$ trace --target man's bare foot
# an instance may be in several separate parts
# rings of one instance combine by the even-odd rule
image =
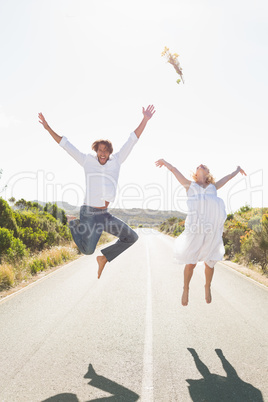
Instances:
[[[181,302],[183,306],[187,306],[188,305],[189,289],[183,289],[183,293],[182,295]]]
[[[98,271],[98,279],[99,279],[105,266],[105,265],[107,262],[108,261],[104,255],[100,256],[97,257],[98,266],[99,264]]]
[[[206,286],[208,285],[205,285],[205,297],[206,301],[208,304],[211,303],[212,299],[210,285]]]

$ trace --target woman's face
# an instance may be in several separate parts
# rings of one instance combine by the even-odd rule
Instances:
[[[202,164],[200,164],[196,169],[196,175],[199,175],[201,173],[203,175],[207,176],[209,174],[209,170],[207,166]]]

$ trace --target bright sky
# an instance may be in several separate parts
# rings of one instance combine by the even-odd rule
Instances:
[[[84,186],[84,174],[82,168],[54,142],[38,121],[37,113],[42,112],[50,125],[58,134],[64,135],[83,152],[89,152],[93,141],[103,137],[111,140],[116,151],[142,120],[142,107],[153,103],[157,111],[147,126],[138,143],[121,169],[117,198],[112,207],[130,208],[185,209],[185,192],[168,170],[156,168],[153,162],[162,157],[176,166],[187,178],[200,163],[206,163],[217,180],[234,170],[239,164],[248,174],[246,179],[239,174],[217,193],[226,202],[227,212],[234,211],[247,203],[255,207],[268,206],[267,109],[268,77],[268,4],[266,0],[164,0],[0,0],[0,38],[1,58],[0,125],[1,133],[0,166],[3,171],[0,186],[8,185],[2,196],[44,201],[64,201],[77,205],[83,204]],[[178,76],[173,68],[161,55],[165,46],[177,53],[184,73],[185,83],[176,84]]]

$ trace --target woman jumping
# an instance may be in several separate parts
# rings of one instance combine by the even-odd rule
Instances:
[[[176,178],[185,188],[187,192],[187,199],[188,213],[185,222],[185,230],[175,241],[174,251],[176,260],[181,264],[185,264],[184,275],[184,285],[182,297],[182,305],[187,307],[189,295],[189,285],[197,262],[204,261],[205,265],[205,298],[207,303],[211,303],[212,300],[210,288],[214,272],[214,267],[217,261],[222,260],[225,252],[222,237],[224,223],[226,219],[225,205],[222,199],[217,196],[217,190],[224,186],[227,182],[239,173],[247,175],[239,165],[235,171],[216,182],[210,172],[207,166],[202,164],[197,167],[196,172],[193,176],[193,182],[187,179],[173,166],[163,159],[161,159],[156,162],[157,167],[165,166],[173,173]]]

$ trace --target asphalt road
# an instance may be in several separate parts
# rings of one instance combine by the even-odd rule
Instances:
[[[58,270],[20,292],[0,302],[0,401],[14,402],[67,401],[140,401],[182,402],[193,401],[226,402],[251,402],[268,401],[268,290],[220,263],[216,265],[212,289],[213,304],[207,306],[204,296],[204,274],[202,265],[197,266],[191,283],[190,302],[187,307],[182,307],[180,301],[182,288],[183,268],[174,262],[172,253],[173,239],[148,229],[140,229],[140,240],[132,247],[106,267],[100,280],[97,279],[96,255],[84,256]]]

